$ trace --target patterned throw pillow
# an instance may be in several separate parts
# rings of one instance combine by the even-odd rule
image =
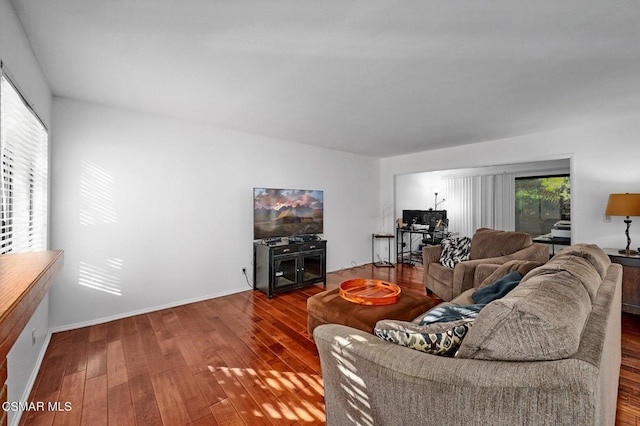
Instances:
[[[444,266],[452,268],[459,262],[471,259],[470,258],[471,246],[471,239],[468,237],[456,237],[444,239],[441,243],[442,249],[440,263]]]
[[[382,320],[377,323],[374,329],[374,334],[386,341],[397,344],[416,350],[436,355],[453,357],[456,353],[461,344],[464,337],[472,325],[474,319],[463,319],[451,322],[440,322],[422,326],[414,323],[392,320]]]

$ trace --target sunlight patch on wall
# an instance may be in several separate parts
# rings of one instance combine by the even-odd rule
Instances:
[[[120,284],[120,277],[122,268],[124,263],[122,259],[112,258],[104,261],[99,264],[92,264],[84,262],[80,262],[79,273],[79,284],[83,286],[118,296],[122,295]]]
[[[114,199],[113,178],[110,172],[103,168],[89,161],[83,160],[81,164],[80,195],[81,193],[80,210],[80,221],[81,225],[89,226],[99,224],[110,224],[117,223],[117,216],[114,205]]]

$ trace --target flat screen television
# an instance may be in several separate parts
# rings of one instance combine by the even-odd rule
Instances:
[[[254,188],[254,240],[279,237],[288,237],[309,234],[323,234],[323,191],[316,190],[283,189],[269,188]]]

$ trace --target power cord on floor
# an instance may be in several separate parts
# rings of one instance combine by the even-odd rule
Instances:
[[[351,260],[351,266],[349,267],[340,267],[340,269],[336,272],[340,274],[344,273],[343,272],[349,271],[354,274],[356,270],[361,268],[365,268],[367,266],[365,265],[358,265],[355,260]]]

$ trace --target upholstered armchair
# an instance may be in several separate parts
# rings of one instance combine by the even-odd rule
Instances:
[[[443,247],[439,245],[431,246],[425,246],[423,250],[424,280],[426,291],[434,293],[444,301],[449,301],[466,290],[472,288],[476,266],[482,264],[501,264],[514,259],[534,261],[545,264],[549,259],[549,250],[547,246],[533,243],[530,235],[523,232],[504,231],[482,228],[477,230],[471,240],[470,260],[459,262],[452,268],[444,266],[439,262]]]

